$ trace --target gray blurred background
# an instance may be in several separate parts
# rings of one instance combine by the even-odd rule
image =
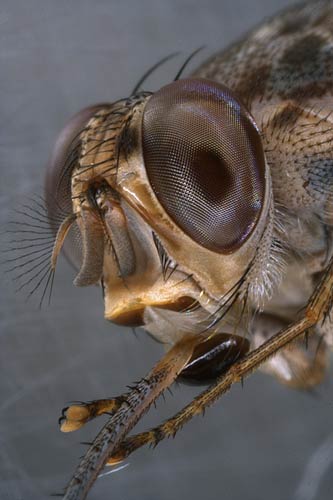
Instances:
[[[157,71],[146,85],[147,90],[153,90],[170,81],[187,55],[202,44],[207,47],[192,65],[192,69],[217,49],[222,48],[268,15],[291,3],[286,0],[197,0],[139,1],[121,0],[0,0],[0,104],[1,226],[14,217],[9,211],[24,201],[24,196],[41,192],[45,165],[51,148],[60,129],[72,114],[91,103],[114,100],[127,95],[147,68],[169,53],[180,50],[183,54]],[[142,376],[162,354],[163,349],[140,330],[136,336],[129,330],[112,326],[103,320],[103,305],[99,288],[75,289],[72,284],[73,271],[62,259],[58,265],[51,306],[38,311],[38,300],[26,302],[24,294],[16,295],[10,277],[1,275],[0,368],[0,500],[40,500],[60,491],[70,477],[84,448],[79,442],[90,440],[104,422],[104,418],[71,435],[60,433],[56,420],[67,401],[118,395],[130,383]],[[294,500],[331,499],[333,488],[333,408],[332,383],[328,380],[314,395],[287,390],[265,375],[256,374],[246,381],[243,391],[239,384],[201,418],[196,418],[182,430],[174,441],[163,442],[154,450],[142,449],[127,460],[127,468],[99,479],[89,495],[89,499],[142,500],[216,500]],[[190,400],[197,391],[187,387],[175,387],[173,396],[169,396],[147,415],[139,428],[147,427],[172,414]]]

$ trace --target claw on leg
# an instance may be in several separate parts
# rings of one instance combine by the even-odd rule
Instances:
[[[62,415],[59,420],[60,430],[63,432],[71,432],[79,429],[91,420],[103,414],[114,414],[119,408],[123,401],[122,398],[113,398],[111,399],[103,399],[91,401],[92,402],[74,404],[67,407],[62,410]]]

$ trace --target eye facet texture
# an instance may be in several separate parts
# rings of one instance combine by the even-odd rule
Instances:
[[[185,233],[203,247],[218,253],[229,253],[240,247],[255,227],[263,204],[265,187],[265,161],[260,136],[254,121],[249,112],[225,86],[202,79],[184,79],[167,85],[154,94],[149,100],[145,108],[143,119],[143,153],[147,174],[152,188],[157,198],[168,214]]]

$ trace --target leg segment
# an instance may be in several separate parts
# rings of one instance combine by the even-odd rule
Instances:
[[[291,345],[280,351],[260,369],[275,376],[279,382],[291,388],[302,390],[312,390],[323,381],[328,370],[329,362],[329,352],[322,336],[315,333],[309,332],[309,338],[297,340]]]
[[[63,500],[83,500],[109,457],[146,411],[164,390],[171,385],[191,357],[195,346],[203,340],[200,335],[185,337],[172,348],[155,366],[146,377],[138,383],[125,395],[119,408],[102,429],[82,459],[65,491]]]
[[[204,342],[200,343],[194,348],[192,356],[184,370],[182,370],[178,378],[179,381],[200,385],[207,385],[207,383],[217,379],[221,374],[226,372],[230,365],[245,355],[249,349],[249,343],[247,339],[235,335],[219,333],[207,338]],[[115,398],[95,400],[88,402],[80,402],[67,407],[62,410],[62,415],[59,420],[60,428],[61,432],[71,432],[79,429],[89,421],[103,414],[113,415],[120,407],[124,400],[124,396],[120,396]]]
[[[260,370],[277,378],[279,382],[292,388],[303,390],[310,390],[323,381],[328,370],[329,362],[329,350],[327,344],[324,339],[324,334],[319,332],[317,327],[314,327],[316,332],[308,332],[303,336],[281,350],[272,357],[266,362],[261,365]],[[271,314],[260,314],[255,318],[253,329],[253,348],[257,348],[264,342],[280,331],[289,324],[286,320]]]

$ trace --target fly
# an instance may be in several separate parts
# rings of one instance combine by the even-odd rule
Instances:
[[[170,346],[168,351],[148,374],[121,396],[72,405],[64,409],[60,421],[62,432],[74,431],[105,412],[111,416],[79,464],[65,491],[65,500],[84,499],[104,465],[120,462],[141,446],[172,436],[192,417],[203,412],[232,386],[259,368],[271,374],[290,387],[311,388],[324,378],[328,365],[328,351],[333,346],[332,315],[333,283],[332,235],[333,213],[332,93],[333,85],[333,1],[319,0],[298,5],[265,22],[240,41],[205,62],[188,78],[178,78],[152,94],[136,88],[131,96],[113,103],[96,105],[81,111],[70,121],[58,139],[46,174],[45,199],[48,223],[54,236],[50,253],[47,240],[40,267],[34,264],[45,283],[44,295],[53,278],[58,255],[62,250],[77,270],[75,286],[102,285],[106,319],[120,325],[141,326],[159,341]],[[153,429],[128,437],[130,431],[152,404],[176,380],[209,386],[175,416]],[[33,215],[45,222],[39,203]],[[36,248],[43,236],[36,236]]]

